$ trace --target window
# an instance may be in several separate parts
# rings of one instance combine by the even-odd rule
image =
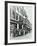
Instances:
[[[13,17],[15,20],[15,11],[13,9]]]
[[[21,16],[19,16],[19,21],[21,21]]]
[[[19,25],[19,29],[22,29],[22,25],[20,23]]]
[[[17,28],[17,24],[15,24],[15,28]]]
[[[16,14],[16,20],[18,20],[18,16]]]
[[[16,20],[18,20],[18,14],[16,12]]]

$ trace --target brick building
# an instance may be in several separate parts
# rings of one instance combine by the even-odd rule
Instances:
[[[23,7],[21,8],[21,7],[12,7],[10,8],[10,29],[11,29],[10,34],[12,33],[15,32],[16,35],[17,36],[17,33],[16,32],[18,32],[18,35],[21,35],[21,33],[23,34],[25,34],[25,32],[28,32],[28,28],[30,28],[31,29],[31,24],[28,19],[27,19],[28,17],[27,17],[26,13]],[[21,33],[20,32],[21,32]]]

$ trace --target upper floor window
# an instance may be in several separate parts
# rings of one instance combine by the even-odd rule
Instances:
[[[16,17],[16,20],[18,20],[18,14],[16,12],[16,16],[15,14]]]
[[[15,11],[13,9],[13,17],[15,20]]]
[[[19,21],[22,21],[21,16],[19,16]]]

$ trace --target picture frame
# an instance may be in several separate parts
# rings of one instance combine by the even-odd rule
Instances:
[[[31,44],[31,43],[36,43],[36,3],[33,3],[33,2],[16,2],[16,1],[5,1],[5,45],[13,45],[13,44]],[[10,37],[8,37],[10,34],[9,34],[9,31],[10,29],[9,28],[11,28],[11,27],[9,27],[10,25],[8,25],[9,23],[8,21],[13,21],[13,20],[10,19],[10,20],[8,19],[8,17],[11,17],[9,16],[10,15],[10,11],[9,10],[10,8],[12,9],[11,7],[16,7],[16,6],[23,6],[23,7],[26,6],[26,9],[28,9],[29,7],[32,7],[33,10],[33,13],[32,12],[30,12],[30,15],[32,13],[33,15],[32,18],[35,18],[31,20],[35,20],[33,21],[34,25],[33,26],[34,28],[32,28],[33,33],[34,32],[33,36],[32,37],[34,36],[34,38],[33,38],[35,40],[27,41],[25,42],[25,40],[21,40],[21,41],[19,39],[14,41],[14,37],[13,40],[11,40],[11,43],[8,38],[10,38]],[[19,25],[20,30],[21,29],[21,26]],[[14,24],[10,22],[10,24]],[[15,42],[19,40],[19,42]],[[13,43],[12,41],[14,41]],[[19,4],[17,5],[17,4]],[[33,16],[35,16],[33,17]],[[29,30],[27,29],[27,30]],[[9,4],[9,5],[8,5]],[[23,5],[24,5],[24,6]],[[10,8],[9,7],[10,7]],[[11,14],[12,14],[12,13]],[[23,13],[22,13],[23,14]],[[17,18],[16,18],[17,19]],[[20,20],[21,20],[21,19]],[[14,21],[15,22],[15,21]],[[27,22],[27,21],[26,21]],[[19,23],[19,22],[18,22]],[[22,22],[21,22],[22,23]],[[33,31],[34,30],[34,31]],[[29,40],[29,39],[28,39]],[[9,41],[9,42],[8,41]],[[23,42],[24,41],[24,42]]]

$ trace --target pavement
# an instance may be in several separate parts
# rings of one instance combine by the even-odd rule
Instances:
[[[12,37],[11,40],[14,39],[12,40],[17,40],[20,39],[18,40],[25,39],[31,39],[32,35],[31,32],[29,33],[28,34],[16,37]]]

